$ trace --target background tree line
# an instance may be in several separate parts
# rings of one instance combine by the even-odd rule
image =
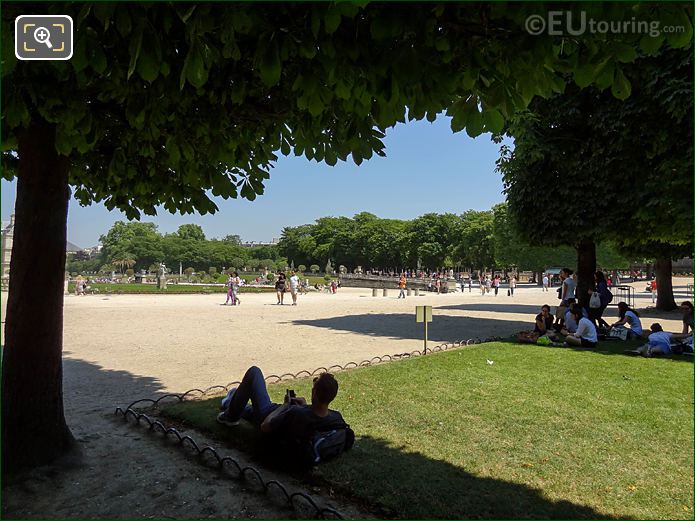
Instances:
[[[353,217],[321,217],[312,224],[284,228],[278,246],[279,253],[296,264],[317,264],[323,267],[330,260],[334,266],[343,265],[350,271],[361,265],[364,269],[377,268],[417,268],[430,269],[459,267],[477,270],[493,268],[511,268],[539,272],[551,266],[576,266],[576,251],[571,246],[531,246],[524,240],[511,220],[506,203],[501,203],[486,211],[469,210],[461,214],[445,213],[428,213],[411,220],[384,219],[367,212],[359,213]],[[625,269],[634,260],[619,254],[612,244],[605,242],[598,246],[599,265],[607,269]]]
[[[77,255],[66,263],[66,270],[71,273],[96,272],[102,271],[109,272],[113,270],[124,272],[128,269],[156,271],[159,262],[163,262],[174,272],[178,272],[179,262],[185,270],[211,272],[224,268],[249,269],[284,269],[288,261],[279,255],[277,247],[272,245],[247,247],[241,246],[239,235],[229,235],[219,239],[207,239],[201,227],[194,224],[182,224],[175,233],[163,234],[158,232],[156,224],[149,222],[127,222],[117,221],[100,240],[103,250],[95,257],[87,260]]]

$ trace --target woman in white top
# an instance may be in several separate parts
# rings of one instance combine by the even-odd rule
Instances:
[[[574,320],[578,323],[576,332],[566,337],[566,344],[571,346],[592,348],[596,346],[598,341],[597,332],[593,322],[584,316],[581,307],[574,305],[571,310]]]
[[[563,268],[561,272],[560,276],[562,280],[561,299],[561,305],[565,306],[569,306],[570,302],[567,302],[571,299],[575,299],[575,291],[576,283],[572,277],[573,271],[568,268]]]
[[[619,316],[620,320],[611,325],[611,327],[624,327],[629,326],[628,331],[628,339],[641,338],[643,333],[641,322],[637,313],[629,307],[627,303],[621,301],[618,305]]]

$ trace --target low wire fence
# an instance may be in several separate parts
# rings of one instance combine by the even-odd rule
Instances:
[[[175,443],[188,453],[198,458],[199,462],[208,467],[215,468],[228,478],[246,482],[254,490],[267,495],[274,500],[296,512],[318,519],[345,519],[344,515],[335,509],[327,506],[322,506],[312,497],[304,492],[290,492],[287,486],[274,479],[267,480],[256,467],[242,464],[232,456],[222,456],[218,450],[208,445],[202,446],[192,437],[181,433],[177,428],[169,426],[143,412],[133,409],[137,406],[158,407],[164,403],[179,403],[189,399],[199,399],[205,396],[228,393],[231,388],[239,385],[241,381],[236,381],[223,385],[216,385],[203,389],[194,388],[182,393],[169,393],[158,398],[145,398],[136,400],[124,408],[117,407],[113,415],[123,417],[123,420],[138,426],[145,424],[152,433],[162,435],[163,440]],[[316,368],[312,371],[302,370],[296,373],[271,374],[265,377],[266,383],[271,384],[307,377],[311,377],[324,372],[342,371],[421,356],[491,341],[500,340],[499,336],[482,340],[476,338],[441,344],[432,348],[391,355],[376,356],[360,362],[351,362]]]

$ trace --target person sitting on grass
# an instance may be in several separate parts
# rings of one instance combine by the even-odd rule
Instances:
[[[680,308],[683,314],[682,320],[683,324],[683,328],[681,333],[676,335],[679,338],[685,338],[689,336],[692,336],[695,329],[695,322],[694,311],[692,302],[688,301],[683,301],[680,306]]]
[[[258,367],[252,366],[245,374],[238,388],[231,390],[221,404],[223,410],[217,417],[217,421],[223,425],[232,426],[238,425],[243,418],[260,427],[264,444],[264,455],[279,464],[288,464],[295,469],[307,468],[320,462],[337,456],[351,448],[354,443],[354,433],[345,422],[340,412],[329,409],[329,405],[337,395],[338,384],[333,375],[327,372],[314,378],[310,406],[304,397],[295,397],[289,389],[283,404],[273,403],[270,399],[262,372]]]
[[[655,355],[667,355],[672,353],[671,346],[672,334],[664,331],[662,327],[659,323],[655,323],[650,326],[651,333],[648,338],[648,342],[632,351],[624,351],[628,354],[635,354],[647,357],[651,357]]]
[[[637,339],[642,338],[643,331],[639,315],[624,302],[619,302],[618,305],[619,316],[620,320],[611,325],[610,327],[625,328],[626,323],[629,326],[627,339]]]
[[[329,405],[337,395],[338,383],[332,374],[326,372],[316,377],[312,388],[311,405],[307,405],[306,399],[302,397],[286,398],[282,405],[271,402],[262,372],[257,366],[252,366],[246,372],[238,388],[231,390],[223,402],[223,411],[217,416],[217,421],[228,426],[238,425],[241,419],[248,420],[260,427],[261,432],[267,433],[275,431],[299,434],[309,430],[320,430],[333,424],[344,422],[340,412],[329,409]],[[247,405],[250,399],[252,405]]]
[[[572,334],[576,332],[578,327],[578,322],[574,318],[573,311],[577,308],[581,314],[581,316],[588,318],[588,314],[585,309],[576,303],[571,303],[568,310],[566,311],[564,321],[564,325],[560,331],[562,335],[567,336],[568,334]]]
[[[581,307],[575,304],[571,308],[571,312],[574,319],[578,324],[576,332],[567,336],[565,340],[566,344],[571,346],[592,348],[597,346],[598,338],[596,328],[591,320],[583,316],[583,311]]]
[[[535,325],[534,332],[535,332],[541,335],[545,335],[552,331],[553,321],[554,323],[554,318],[550,311],[550,306],[546,304],[541,307],[541,313],[535,317]]]

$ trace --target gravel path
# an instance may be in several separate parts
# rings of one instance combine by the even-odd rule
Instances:
[[[64,397],[68,424],[83,450],[83,464],[69,469],[42,468],[4,483],[2,513],[4,518],[286,518],[294,514],[243,483],[227,479],[191,460],[180,449],[167,445],[158,437],[114,419],[113,410],[136,399],[239,380],[248,366],[259,365],[266,374],[290,372],[368,359],[377,355],[401,353],[422,348],[421,324],[415,324],[414,305],[434,305],[434,321],[430,326],[430,345],[470,338],[508,335],[530,326],[542,303],[556,304],[556,295],[533,287],[519,287],[513,299],[503,289],[498,296],[481,296],[478,291],[397,299],[395,289],[386,297],[371,297],[371,290],[341,289],[337,295],[317,294],[300,295],[299,306],[276,306],[274,294],[242,294],[242,306],[220,306],[222,295],[142,295],[66,297],[64,337]],[[311,495],[351,517],[369,516],[353,506],[309,489]],[[680,330],[679,315],[645,312],[642,321],[646,327],[657,317],[666,330]],[[646,284],[637,282],[639,308],[651,305],[650,295],[640,292]],[[686,279],[674,279],[679,300],[685,297]],[[299,490],[306,490],[285,475],[276,478]],[[248,462],[243,454],[224,448],[223,452]],[[263,469],[264,476],[275,477]],[[195,439],[206,441],[197,433]]]

